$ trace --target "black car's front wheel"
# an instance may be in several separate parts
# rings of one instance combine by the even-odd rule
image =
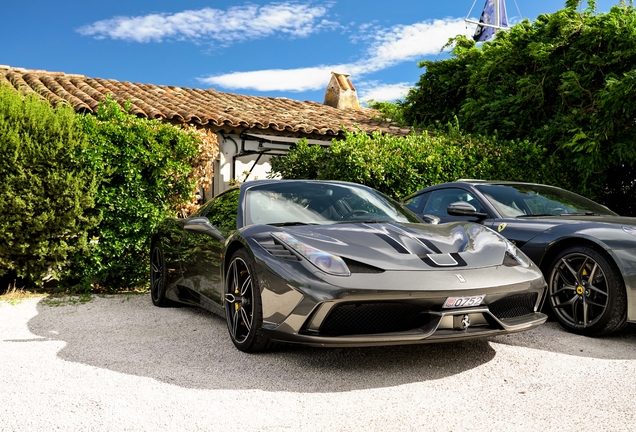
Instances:
[[[548,282],[548,299],[553,313],[562,326],[572,332],[588,336],[596,336],[610,333],[623,327],[626,322],[626,295],[624,283],[617,267],[606,257],[594,249],[586,246],[576,246],[565,249],[557,255],[550,266],[550,270]]]
[[[252,259],[244,248],[234,253],[230,261],[225,280],[225,294],[224,303],[229,333],[234,344],[239,350],[246,352],[256,352],[261,351],[268,347],[269,341],[262,333],[262,308],[260,291]]]
[[[170,306],[171,302],[166,298],[167,280],[167,270],[162,247],[160,241],[155,241],[151,247],[150,268],[150,284],[151,298],[154,305],[161,307]]]

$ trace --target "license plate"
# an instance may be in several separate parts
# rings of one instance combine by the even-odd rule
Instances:
[[[479,306],[485,297],[485,295],[480,295],[478,296],[456,297],[448,297],[444,303],[443,308],[458,308]]]

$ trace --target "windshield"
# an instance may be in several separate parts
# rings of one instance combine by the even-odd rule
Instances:
[[[512,185],[506,184],[475,185],[499,212],[504,217],[515,217],[549,215],[584,214],[617,215],[605,207],[588,199],[574,193],[555,187],[543,185],[525,184]]]
[[[328,224],[350,222],[421,222],[411,212],[395,201],[372,189],[360,185],[323,182],[281,181],[248,188],[245,194],[245,225],[256,224],[288,225],[293,224]]]

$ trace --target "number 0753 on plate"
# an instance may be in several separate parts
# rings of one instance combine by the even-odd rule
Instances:
[[[457,297],[448,297],[444,303],[442,308],[453,308],[470,307],[479,306],[485,297],[485,295],[481,295],[477,296]]]

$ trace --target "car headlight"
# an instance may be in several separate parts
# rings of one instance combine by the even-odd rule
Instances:
[[[340,257],[318,249],[303,243],[288,233],[282,232],[276,232],[271,235],[302,256],[319,269],[326,273],[339,276],[350,276],[351,273],[343,259]]]
[[[529,258],[514,245],[510,241],[506,240],[506,250],[503,265],[510,267],[520,265],[526,268],[530,266]]]

